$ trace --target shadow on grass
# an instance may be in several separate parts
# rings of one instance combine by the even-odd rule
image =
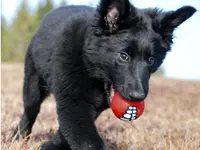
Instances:
[[[52,131],[49,133],[45,133],[33,135],[32,136],[31,140],[34,142],[41,142],[49,140],[53,138],[55,134],[56,133]],[[104,138],[105,143],[107,147],[107,150],[117,150],[117,146],[116,142],[115,142],[111,140],[106,139],[106,141]]]
[[[25,147],[31,143],[32,144],[39,144],[39,145],[44,142],[50,140],[55,136],[56,132],[55,130],[50,130],[49,132],[43,133],[34,133],[30,135],[23,139],[21,138],[18,140],[14,140],[11,135],[11,133],[14,131],[12,130],[8,132],[1,132],[1,141],[3,144],[8,146],[8,148],[10,144],[14,142],[21,143],[19,144],[23,147]],[[107,149],[105,150],[120,150],[117,147],[117,145],[115,141],[110,139],[104,139],[104,141],[106,145]]]

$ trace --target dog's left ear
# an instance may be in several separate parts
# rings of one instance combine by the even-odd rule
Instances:
[[[126,19],[129,15],[131,4],[130,5],[129,0],[101,0],[99,5],[97,9],[98,17],[98,25],[104,30],[109,30],[111,33],[117,30],[119,27],[121,21]]]
[[[158,15],[159,21],[159,29],[157,28],[159,33],[162,37],[163,40],[169,44],[173,43],[172,42],[172,36],[173,32],[175,29],[177,27],[192,16],[196,11],[196,9],[194,7],[190,6],[185,6],[180,8],[175,11],[172,11],[162,14],[162,17],[159,17]]]
[[[167,28],[170,29],[168,28],[175,29],[177,27],[192,16],[196,11],[196,9],[194,7],[190,6],[186,6],[182,7],[176,10],[177,11],[173,11],[166,13],[166,14],[162,20],[161,24],[162,26],[162,28],[167,29]]]

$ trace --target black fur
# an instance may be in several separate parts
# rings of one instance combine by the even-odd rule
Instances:
[[[14,134],[17,134],[17,140],[21,135],[24,137],[31,133],[32,127],[39,112],[41,104],[46,96],[51,93],[55,94],[59,125],[59,129],[55,137],[50,141],[42,145],[40,149],[47,150],[101,150],[105,149],[103,141],[98,134],[94,124],[95,120],[102,111],[109,107],[109,91],[112,84],[124,98],[133,101],[140,101],[145,99],[148,93],[148,82],[151,74],[155,72],[162,63],[172,43],[174,29],[187,19],[193,15],[196,10],[190,6],[183,7],[175,11],[165,12],[158,9],[138,9],[131,5],[128,0],[101,0],[97,10],[93,8],[85,6],[70,6],[59,8],[48,13],[44,18],[38,30],[30,42],[25,59],[25,71],[23,96],[24,102],[24,112],[18,128],[16,129]]]

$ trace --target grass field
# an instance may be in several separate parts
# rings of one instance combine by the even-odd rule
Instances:
[[[150,92],[148,97],[146,100],[146,108],[144,113],[138,120],[130,122],[123,122],[114,117],[110,109],[104,111],[96,121],[96,125],[100,134],[103,138],[108,146],[109,150],[200,150],[200,82],[194,82],[174,80],[165,79],[160,77],[152,77],[150,83]],[[2,64],[1,69],[2,74],[1,79],[1,148],[3,150],[35,150],[40,143],[51,138],[58,126],[54,100],[53,96],[50,96],[42,105],[41,111],[33,128],[33,132],[29,141],[22,140],[17,142],[15,141],[10,141],[10,136],[20,119],[23,109],[22,97],[23,65],[21,64]]]

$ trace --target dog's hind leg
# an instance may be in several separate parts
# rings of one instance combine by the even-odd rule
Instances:
[[[21,137],[23,138],[27,136],[31,133],[32,127],[38,114],[40,110],[40,106],[43,101],[48,94],[47,86],[46,85],[43,79],[39,76],[37,71],[34,66],[34,64],[32,60],[30,55],[27,54],[25,61],[25,74],[24,78],[23,95],[24,107],[24,111],[21,120],[19,124],[15,130],[12,137],[17,140]]]

